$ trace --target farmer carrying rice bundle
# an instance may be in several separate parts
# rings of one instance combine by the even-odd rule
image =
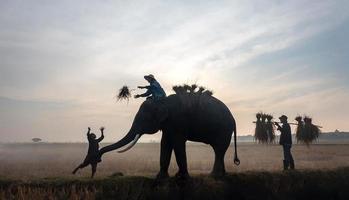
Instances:
[[[276,130],[279,130],[281,132],[279,144],[282,145],[283,149],[284,156],[283,165],[284,170],[287,170],[290,166],[290,169],[294,169],[295,167],[295,165],[292,154],[291,153],[292,141],[291,130],[290,126],[287,121],[287,116],[283,115],[280,118],[279,116],[280,121],[282,124],[282,126],[280,126],[278,122],[275,122],[275,125],[279,128]]]
[[[159,100],[160,99],[167,96],[165,92],[161,86],[152,74],[151,74],[149,75],[144,76],[144,79],[148,81],[151,84],[148,86],[138,86],[138,88],[143,89],[147,89],[147,91],[145,93],[136,95],[133,97],[137,98],[142,97],[147,97],[147,99]]]
[[[320,128],[322,128],[321,126],[315,125],[312,123],[312,119],[311,118],[306,116],[303,118],[300,116],[298,116],[294,119],[298,122],[296,123],[287,123],[290,125],[297,125],[296,134],[296,136],[297,142],[302,143],[308,145],[314,141],[318,138],[321,132]],[[265,114],[260,112],[256,114],[257,121],[252,122],[257,124],[256,125],[256,126],[254,138],[259,142],[262,143],[273,143],[273,142],[275,138],[275,134],[273,122],[273,116],[269,114]]]

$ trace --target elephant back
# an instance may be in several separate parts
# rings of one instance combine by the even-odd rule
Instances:
[[[177,113],[183,114],[194,120],[201,120],[205,121],[208,119],[207,123],[218,123],[225,122],[229,125],[235,126],[235,121],[229,109],[223,102],[218,99],[214,97],[212,91],[208,90],[203,87],[198,87],[195,85],[190,86],[188,85],[184,85],[180,86],[174,86],[173,89],[176,93],[168,96],[170,102],[176,105],[175,108]],[[216,116],[213,118],[206,116]]]

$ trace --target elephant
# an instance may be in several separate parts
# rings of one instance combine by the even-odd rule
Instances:
[[[184,87],[177,88],[176,93],[163,98],[159,100],[149,99],[145,100],[141,105],[136,115],[129,131],[122,139],[115,143],[104,147],[100,149],[99,155],[102,156],[104,153],[118,149],[129,144],[124,150],[119,150],[120,153],[128,150],[134,146],[139,138],[144,134],[154,134],[161,130],[162,132],[160,155],[160,170],[156,177],[160,179],[169,177],[168,170],[171,158],[172,151],[174,150],[176,161],[179,169],[175,176],[181,178],[189,178],[187,166],[186,149],[186,141],[202,142],[209,145],[213,148],[215,155],[214,165],[212,170],[211,175],[215,177],[220,177],[225,175],[224,157],[227,150],[230,145],[232,134],[234,132],[234,144],[235,148],[234,163],[239,166],[240,161],[237,155],[237,147],[236,140],[237,132],[235,119],[225,104],[216,98],[212,96],[212,92],[200,90],[196,92],[188,90]]]

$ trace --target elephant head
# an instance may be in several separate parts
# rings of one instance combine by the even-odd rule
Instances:
[[[129,146],[122,150],[117,152],[124,152],[128,150],[134,146],[140,137],[144,134],[153,134],[157,132],[161,129],[161,124],[166,120],[168,115],[168,111],[164,102],[164,99],[155,101],[149,99],[142,103],[134,119],[130,130],[122,139],[115,143],[102,148],[100,151],[101,155],[107,152],[115,150],[120,148],[128,144]]]

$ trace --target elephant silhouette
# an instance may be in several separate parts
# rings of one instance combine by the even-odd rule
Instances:
[[[235,149],[234,162],[237,166],[240,162],[237,155],[236,136],[237,135],[235,119],[226,105],[222,102],[213,96],[211,91],[203,91],[202,87],[197,91],[193,93],[193,89],[186,86],[176,86],[173,88],[176,93],[163,98],[159,100],[153,100],[149,99],[143,102],[136,115],[129,131],[122,139],[115,143],[101,148],[98,156],[102,156],[104,153],[118,149],[129,144],[124,150],[119,150],[119,152],[124,152],[131,148],[143,134],[154,134],[160,130],[162,131],[160,159],[160,170],[156,177],[160,179],[169,177],[168,172],[172,151],[174,150],[177,164],[179,169],[175,177],[184,178],[189,177],[187,166],[186,149],[186,141],[202,142],[209,145],[213,148],[215,155],[214,165],[211,174],[212,176],[217,177],[223,176],[226,172],[224,162],[224,157],[227,150],[230,145],[232,135],[234,132],[234,145]]]

